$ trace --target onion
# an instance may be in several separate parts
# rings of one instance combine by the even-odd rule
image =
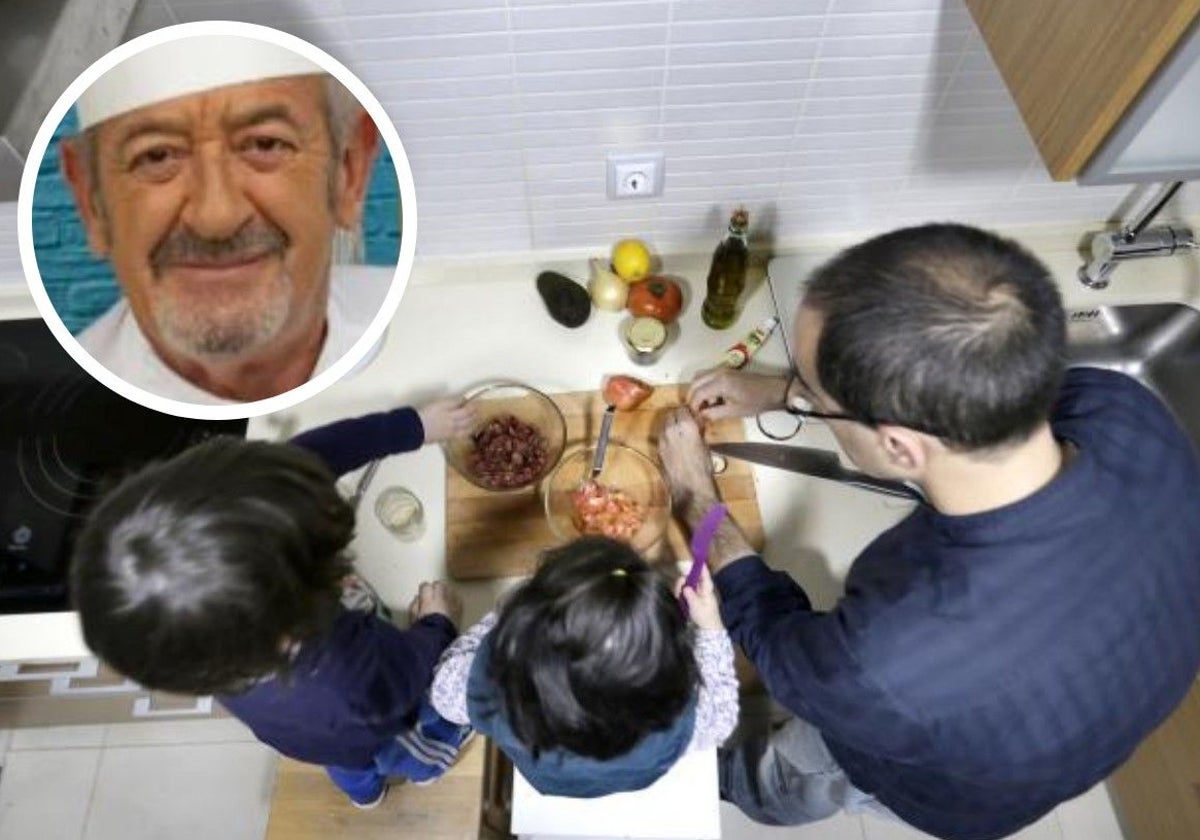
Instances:
[[[609,269],[606,260],[595,258],[589,261],[591,274],[588,286],[592,302],[599,309],[610,311],[621,311],[625,305],[629,287],[627,283]]]

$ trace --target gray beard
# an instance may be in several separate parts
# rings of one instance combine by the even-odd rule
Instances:
[[[241,311],[216,315],[194,309],[186,310],[170,297],[165,298],[155,307],[154,316],[159,333],[170,348],[187,357],[202,357],[226,359],[247,353],[271,340],[282,330],[289,317],[292,286],[291,278],[285,275],[283,289],[268,300],[265,306],[254,312]]]

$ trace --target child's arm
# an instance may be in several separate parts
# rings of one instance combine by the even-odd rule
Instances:
[[[456,622],[461,613],[461,603],[456,594],[442,582],[421,582],[410,608],[412,623],[409,629],[402,630],[373,614],[362,614],[359,622],[358,635],[351,639],[351,645],[344,655],[351,670],[356,666],[369,676],[366,682],[372,715],[383,730],[404,724],[404,720],[427,693],[437,661],[457,635]]]
[[[683,577],[676,583],[677,592],[686,600],[691,620],[695,626],[694,651],[701,682],[697,703],[696,716],[690,748],[694,750],[710,749],[720,745],[735,729],[738,717],[738,685],[735,671],[732,643],[721,621],[719,605],[710,573],[705,568],[697,589],[685,588]]]
[[[436,711],[444,718],[461,726],[470,722],[467,704],[467,685],[475,655],[483,640],[496,624],[496,613],[491,611],[445,650],[437,665],[430,691],[431,703]]]
[[[417,408],[405,407],[335,422],[302,433],[291,439],[292,443],[312,451],[322,459],[336,475],[344,475],[375,459],[420,448],[423,444],[441,441],[470,431],[473,413],[464,406],[461,396],[431,402]]]
[[[737,723],[739,708],[737,679],[735,674],[733,649],[728,633],[723,629],[696,629],[694,651],[701,678],[695,721],[690,749],[701,750],[717,747],[731,735]]]

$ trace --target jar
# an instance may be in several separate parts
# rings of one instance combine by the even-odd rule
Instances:
[[[410,542],[419,539],[425,531],[425,524],[423,507],[416,495],[406,488],[393,486],[382,491],[376,501],[375,512],[382,525],[401,541]]]
[[[651,317],[642,316],[626,318],[620,326],[620,337],[632,361],[640,365],[650,365],[656,362],[665,348],[668,336],[667,327],[662,321]]]

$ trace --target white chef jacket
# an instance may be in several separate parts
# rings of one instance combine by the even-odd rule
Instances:
[[[209,393],[180,376],[163,362],[142,333],[124,296],[116,304],[78,335],[78,340],[91,356],[120,378],[155,395],[183,402],[205,404],[230,404],[235,402]],[[335,265],[332,270],[325,341],[312,375],[316,376],[341,358],[362,335],[378,313],[394,278],[394,268],[356,265]]]

